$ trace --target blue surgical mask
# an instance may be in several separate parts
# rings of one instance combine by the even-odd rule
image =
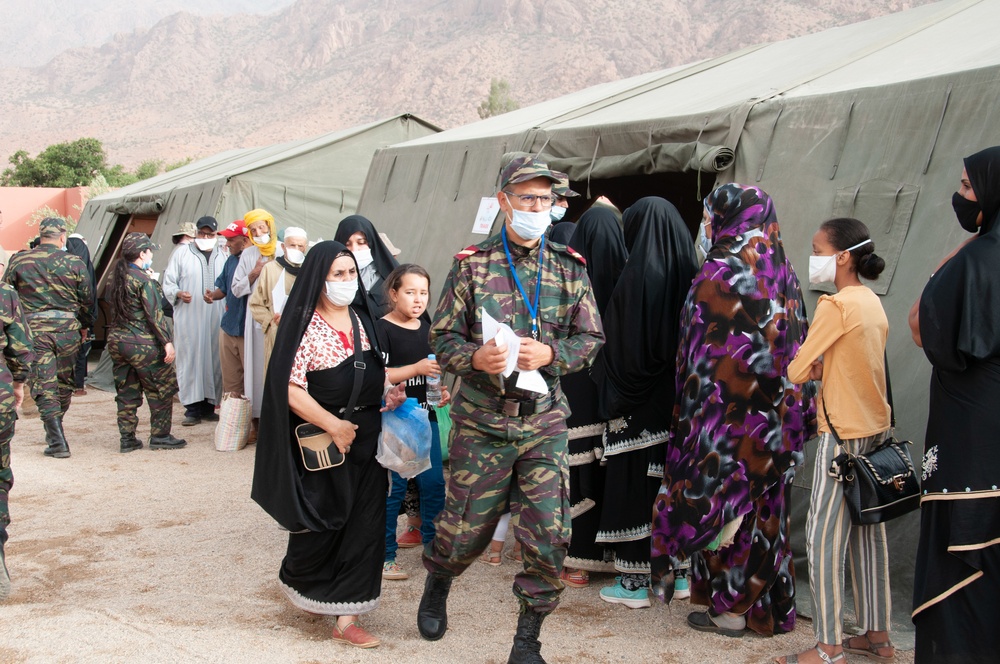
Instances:
[[[151,260],[147,260],[147,261],[142,262],[141,269],[145,271],[150,269],[152,264]]]
[[[550,210],[550,217],[553,224],[562,220],[566,214],[567,208],[559,206],[553,206]]]

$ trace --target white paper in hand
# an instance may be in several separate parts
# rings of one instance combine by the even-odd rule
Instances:
[[[506,345],[509,349],[509,353],[506,366],[502,374],[505,378],[510,376],[516,368],[518,356],[517,350],[520,346],[520,339],[509,325],[499,322],[487,313],[486,309],[481,307],[481,317],[483,332],[484,345],[491,339],[495,339],[497,347],[502,347]]]
[[[517,388],[538,393],[545,394],[548,392],[548,387],[541,373],[537,370],[530,370],[532,371],[520,372],[515,384]]]

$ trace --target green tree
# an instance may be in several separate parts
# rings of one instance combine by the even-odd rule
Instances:
[[[82,138],[75,141],[55,144],[47,147],[33,160],[25,150],[16,151],[9,160],[13,167],[5,169],[0,176],[0,184],[8,186],[55,187],[73,187],[86,185],[98,174],[102,173],[107,167],[106,155],[100,140],[93,138]]]
[[[490,91],[486,100],[481,103],[477,110],[480,118],[484,119],[503,114],[518,109],[519,105],[512,95],[510,85],[505,79],[491,79]]]
[[[164,167],[164,171],[168,172],[187,165],[194,161],[194,157],[186,157],[186,158],[179,160],[175,162],[169,163]]]

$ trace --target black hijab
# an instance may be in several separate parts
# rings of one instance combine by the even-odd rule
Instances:
[[[570,222],[559,222],[551,227],[549,234],[549,239],[554,242],[565,245],[568,245],[577,224]]]
[[[384,280],[392,270],[398,267],[399,263],[385,245],[371,221],[361,215],[350,215],[341,221],[336,232],[334,240],[345,245],[350,237],[357,232],[362,232],[365,236],[372,252],[374,265],[380,278]]]
[[[599,312],[603,316],[628,257],[622,232],[614,212],[607,208],[598,206],[590,209],[584,213],[576,224],[569,245],[585,258],[587,271],[592,287]]]
[[[965,371],[969,366],[988,359],[1000,359],[1000,275],[995,266],[1000,247],[1000,145],[979,152],[965,159],[964,164],[972,187],[983,213],[983,219],[978,236],[963,247],[933,275],[926,285],[920,300],[919,322],[924,352],[936,368],[949,371]]]
[[[342,243],[334,241],[324,241],[312,247],[304,260],[284,308],[266,376],[263,394],[263,405],[256,454],[251,498],[283,527],[293,532],[307,530],[318,532],[336,527],[327,520],[328,515],[318,513],[307,500],[295,458],[298,451],[291,428],[288,403],[289,381],[294,358],[320,297],[324,297],[326,277],[335,258],[344,253],[351,255]],[[372,347],[372,354],[380,367],[384,367],[373,316],[369,309],[369,301],[359,276],[358,295],[351,306],[366,331]]]
[[[660,197],[647,197],[639,200],[623,213],[624,243],[629,255],[609,301],[603,320],[607,342],[601,350],[592,370],[592,377],[598,386],[602,419],[617,417],[644,405],[656,389],[666,384],[673,386],[679,331],[679,316],[698,266],[691,235],[676,208]]]

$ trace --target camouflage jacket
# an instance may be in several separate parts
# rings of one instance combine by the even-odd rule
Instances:
[[[459,253],[444,285],[430,333],[430,341],[444,370],[463,377],[462,390],[469,388],[497,397],[501,392],[501,379],[473,369],[471,356],[483,343],[480,309],[484,308],[497,321],[507,323],[521,337],[531,337],[531,316],[511,274],[500,234]],[[582,257],[563,245],[546,241],[544,247],[543,278],[539,301],[539,341],[552,347],[554,352],[553,362],[540,370],[551,392],[558,386],[558,376],[577,372],[591,365],[604,339],[602,326]],[[539,261],[539,245],[530,250],[510,241],[509,247],[521,283],[530,298],[534,298]],[[516,372],[505,381],[506,398],[524,399],[532,396],[513,389]]]
[[[107,338],[111,340],[142,345],[158,345],[162,347],[171,342],[171,337],[162,308],[163,295],[160,285],[134,264],[128,268],[125,296],[128,315],[123,319],[114,319],[109,326]]]
[[[50,244],[42,244],[35,248],[19,252],[11,257],[3,279],[17,291],[23,310],[23,314],[32,332],[57,332],[91,327],[94,322],[92,309],[94,294],[90,277],[84,262],[78,257]]]
[[[0,412],[10,412],[14,410],[14,399],[12,387],[14,382],[22,383],[27,380],[30,366],[34,359],[34,355],[27,329],[24,322],[17,293],[8,285],[0,283],[0,348],[2,355],[0,362]]]

